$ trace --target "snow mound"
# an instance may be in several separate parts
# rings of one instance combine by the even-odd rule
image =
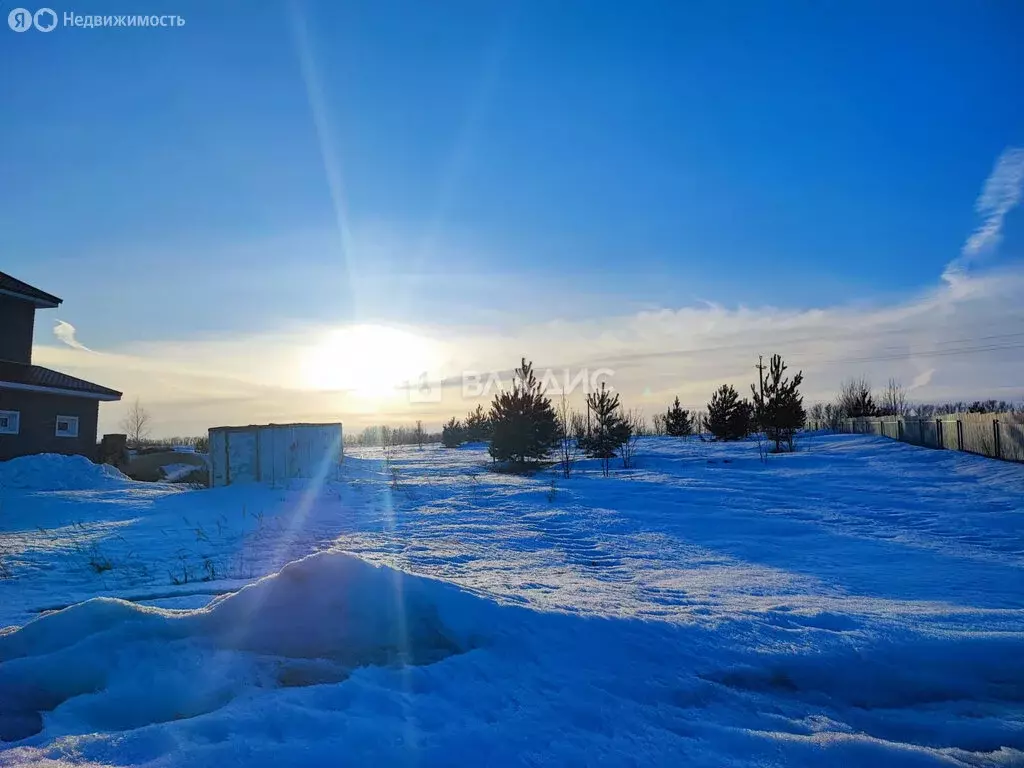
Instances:
[[[326,552],[288,564],[279,572],[214,603],[197,616],[203,633],[215,638],[221,647],[289,657],[330,659],[351,667],[368,664],[405,663],[427,663],[458,651],[466,639],[455,637],[455,627],[446,627],[440,613],[446,600],[464,597],[458,587],[373,564],[343,553]]]
[[[76,764],[181,766],[388,765],[791,765],[810,768],[822,765],[1022,765],[1024,740],[1018,723],[1024,679],[1020,637],[992,634],[966,644],[961,636],[893,636],[884,646],[852,646],[842,632],[806,654],[795,650],[787,628],[774,652],[739,649],[733,629],[749,634],[743,622],[716,627],[535,611],[333,551],[312,555],[200,610],[171,611],[100,597],[39,618],[0,637],[0,764],[37,764],[73,753]],[[771,628],[761,624],[756,638],[773,647]]]
[[[173,464],[165,465],[160,468],[165,482],[174,482],[180,480],[193,472],[201,471],[202,467],[192,464],[179,463]]]
[[[129,478],[110,465],[99,465],[82,456],[68,456],[56,454],[40,454],[16,458],[0,463],[0,488],[43,491],[58,490],[89,490],[107,488],[131,482]]]
[[[299,687],[344,681],[357,667],[432,663],[470,648],[470,639],[441,617],[447,606],[474,599],[453,586],[374,565],[342,553],[321,553],[290,564],[277,573],[196,611],[168,611],[100,597],[42,617],[0,638],[0,741],[19,741],[47,728],[59,733],[85,733],[97,730],[126,730],[198,716],[220,709],[247,692]]]

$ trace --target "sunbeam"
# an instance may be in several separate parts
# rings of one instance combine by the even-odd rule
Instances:
[[[342,277],[340,289],[347,300],[349,310],[354,316],[358,307],[352,272],[354,258],[341,164],[334,142],[322,87],[314,59],[310,37],[304,16],[297,0],[289,0],[288,9],[291,32],[299,62],[311,118],[316,135],[333,209],[338,240],[341,247]]]

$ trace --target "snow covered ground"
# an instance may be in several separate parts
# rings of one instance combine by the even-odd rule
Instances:
[[[75,459],[31,458],[0,464],[0,576],[0,680],[0,765],[366,765],[999,765],[1024,765],[1024,467],[860,435],[809,436],[797,454],[759,460],[755,443],[720,446],[662,438],[642,440],[637,469],[604,478],[592,462],[568,480],[551,471],[527,479],[488,472],[483,448],[405,450],[387,468],[374,451],[347,457],[339,482],[191,490],[172,485],[135,483]]]

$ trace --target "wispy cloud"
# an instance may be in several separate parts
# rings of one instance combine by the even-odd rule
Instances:
[[[387,402],[373,402],[350,392],[312,390],[302,377],[304,358],[320,349],[319,340],[335,329],[328,327],[297,328],[286,333],[134,344],[91,354],[69,344],[36,347],[35,358],[42,363],[126,392],[125,403],[139,396],[156,418],[159,434],[200,433],[214,425],[263,421],[342,420],[350,431],[372,423],[411,423],[418,418],[435,427],[451,415],[462,415],[477,403],[462,399],[460,372],[505,372],[525,354],[540,368],[613,368],[612,384],[630,407],[643,407],[649,414],[664,408],[676,394],[687,407],[702,407],[718,384],[730,383],[747,392],[759,354],[781,353],[794,370],[803,369],[807,402],[830,399],[843,378],[864,375],[879,385],[893,376],[912,387],[915,401],[994,397],[1018,400],[1024,393],[1024,311],[1018,299],[1024,289],[1024,270],[1017,268],[962,278],[958,286],[946,285],[899,302],[871,306],[829,305],[804,310],[704,305],[574,321],[561,320],[520,326],[513,335],[494,328],[419,327],[418,334],[431,342],[432,371],[449,383],[439,404],[414,403],[400,390]],[[399,352],[381,347],[338,362],[342,366],[376,366]],[[101,408],[101,428],[114,428],[125,404],[110,403]]]
[[[75,326],[65,321],[57,319],[53,331],[55,337],[66,345],[72,348],[84,351],[93,351],[77,340]]]
[[[1001,240],[1004,222],[1008,213],[1020,204],[1024,190],[1024,147],[1009,147],[999,156],[974,206],[982,221],[964,243],[959,258],[948,264],[942,278],[951,284],[962,277],[969,265],[981,255],[995,248]]]
[[[928,368],[914,377],[907,389],[908,392],[913,392],[927,386],[930,383],[935,372],[935,368]]]

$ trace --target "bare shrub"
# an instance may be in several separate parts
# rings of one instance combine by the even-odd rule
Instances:
[[[141,405],[140,400],[136,398],[121,421],[121,427],[127,437],[128,444],[135,448],[141,447],[150,433],[151,417],[148,411]]]
[[[580,453],[578,430],[586,424],[582,415],[570,409],[565,394],[563,393],[556,409],[556,415],[558,424],[557,443],[557,450],[561,469],[564,477],[569,477]]]
[[[884,415],[902,417],[906,416],[909,410],[907,400],[906,391],[899,381],[891,377],[880,395],[879,415]]]
[[[619,454],[625,469],[634,468],[637,448],[640,436],[644,436],[645,419],[639,409],[632,409],[624,413],[624,421],[628,430],[624,441],[619,448]]]
[[[380,441],[384,463],[386,467],[389,471],[394,459],[397,447],[394,432],[389,426],[381,426],[380,431]]]

